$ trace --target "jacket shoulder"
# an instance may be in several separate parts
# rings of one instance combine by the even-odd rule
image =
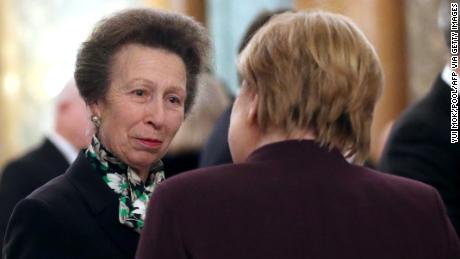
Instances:
[[[57,177],[51,180],[31,193],[26,199],[39,201],[50,206],[60,206],[65,207],[72,203],[77,193],[74,187],[70,182],[65,174]]]

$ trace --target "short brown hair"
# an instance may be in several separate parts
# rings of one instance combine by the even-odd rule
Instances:
[[[351,20],[341,15],[318,11],[280,14],[274,17],[256,33],[240,56],[239,69],[250,90],[255,91],[259,96],[257,119],[258,126],[264,130],[272,128],[280,129],[289,134],[299,130],[311,130],[319,143],[330,148],[339,148],[347,157],[356,154],[358,159],[362,160],[369,149],[370,137],[370,128],[374,107],[382,88],[383,80],[381,65],[374,49],[367,39]]]
[[[198,75],[207,68],[208,58],[209,39],[206,30],[194,20],[183,15],[161,11],[149,8],[127,9],[117,13],[112,16],[102,20],[98,23],[90,36],[82,45],[77,55],[76,68],[74,76],[81,95],[87,104],[93,103],[104,97],[108,91],[115,54],[124,46],[131,43],[137,43],[148,47],[164,49],[178,55],[183,61],[186,67],[187,79],[186,87],[187,95],[185,103],[185,112],[187,113],[193,103],[196,92]]]

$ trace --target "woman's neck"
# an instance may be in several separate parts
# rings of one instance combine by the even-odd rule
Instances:
[[[144,183],[147,181],[149,174],[149,169],[144,169],[140,170],[135,168],[133,168],[133,170],[141,179]]]

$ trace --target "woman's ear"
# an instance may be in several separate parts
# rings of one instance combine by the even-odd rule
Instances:
[[[58,101],[57,108],[61,113],[66,111],[71,106],[70,104],[70,100],[66,99],[68,100],[64,100],[59,102]]]
[[[259,100],[258,95],[257,93],[251,93],[250,96],[249,110],[248,114],[248,118],[251,123],[257,123],[258,107],[259,103],[258,105]]]
[[[97,101],[95,102],[94,102],[89,105],[89,110],[90,108],[91,115],[95,115],[99,117],[101,117],[102,112],[101,111],[100,103]]]

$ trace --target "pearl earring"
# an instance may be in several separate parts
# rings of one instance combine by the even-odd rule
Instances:
[[[99,128],[101,124],[101,121],[100,117],[96,116],[97,115],[93,115],[91,116],[91,120],[97,129],[98,128]]]

